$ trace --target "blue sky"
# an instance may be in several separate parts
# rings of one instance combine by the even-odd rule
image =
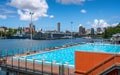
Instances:
[[[21,27],[26,27],[29,25],[30,21],[30,15],[28,14],[31,10],[32,11],[34,12],[33,19],[34,21],[32,22],[36,25],[36,29],[38,30],[42,28],[44,30],[56,30],[57,28],[57,23],[60,22],[61,24],[61,29],[62,31],[69,30],[78,31],[78,27],[81,25],[85,27],[85,28],[89,28],[94,27],[94,28],[101,27],[113,26],[120,22],[120,9],[119,11],[120,4],[120,0],[0,0],[0,26],[5,26],[14,28]],[[71,21],[73,22],[72,27],[71,25]]]

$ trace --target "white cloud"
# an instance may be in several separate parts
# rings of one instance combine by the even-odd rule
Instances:
[[[79,23],[78,28],[81,26],[82,26],[84,25],[80,24]]]
[[[113,16],[110,18],[115,19],[119,18],[119,16]]]
[[[64,4],[81,4],[85,2],[87,0],[55,0],[58,2]]]
[[[80,12],[82,13],[86,13],[87,11],[84,9],[83,8]]]
[[[1,20],[2,19],[6,19],[8,17],[5,15],[0,15]]]
[[[9,5],[14,7],[18,9],[18,13],[20,17],[21,20],[30,20],[31,17],[29,13],[32,11],[33,12],[34,12],[33,16],[33,20],[37,20],[42,17],[48,17],[47,12],[48,8],[48,4],[47,4],[46,0],[11,0],[10,3],[6,3]]]
[[[112,26],[114,27],[118,25],[120,23],[113,23]]]
[[[82,26],[82,24],[79,24],[79,26]]]
[[[93,29],[94,28],[101,27],[102,28],[110,26],[105,20],[101,19],[99,20],[97,19],[96,18],[92,24]]]
[[[54,15],[51,15],[48,17],[53,18],[54,18]]]
[[[95,1],[93,0],[86,0],[89,1]]]
[[[3,13],[8,13],[8,14],[12,13],[16,13],[17,12],[12,10],[6,9],[0,9],[2,12]]]
[[[92,23],[89,21],[85,24],[90,25]]]
[[[11,18],[17,17],[13,15],[11,15],[7,16]]]

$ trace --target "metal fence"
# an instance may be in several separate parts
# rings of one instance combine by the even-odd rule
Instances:
[[[74,75],[74,70],[73,66],[72,69],[69,65],[69,63],[63,64],[64,63],[59,63],[59,65],[56,61],[52,61],[48,63],[47,60],[37,60],[34,58],[31,60],[30,60],[27,58],[21,58],[21,56],[32,54],[37,53],[42,51],[46,51],[45,50],[44,46],[43,48],[39,47],[34,47],[30,48],[17,49],[5,50],[0,50],[0,66],[6,68],[8,73],[8,70],[12,70],[16,72],[21,72],[27,74],[33,74],[38,75],[36,74],[40,75],[38,74],[44,75],[42,74],[59,75]]]

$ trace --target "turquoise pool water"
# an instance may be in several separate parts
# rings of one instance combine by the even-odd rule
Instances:
[[[74,55],[75,51],[84,51],[93,52],[97,52],[112,53],[119,53],[120,49],[120,45],[116,45],[104,44],[83,44],[85,45],[73,46],[68,48],[64,48],[60,49],[47,52],[36,54],[25,56],[20,57],[22,58],[26,57],[28,59],[32,61],[34,59],[38,60],[39,61],[43,60],[43,59],[47,62],[56,61],[56,63],[61,63],[65,64],[67,62],[70,64],[68,65],[74,66],[74,62],[75,58],[74,60],[75,54]]]

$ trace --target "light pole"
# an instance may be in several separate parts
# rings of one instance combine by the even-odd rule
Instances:
[[[31,35],[31,41],[32,39],[32,27],[33,29],[32,17],[34,13],[32,12],[30,12],[31,18],[31,23],[30,27]]]
[[[73,22],[71,20],[71,45],[72,43],[72,26]]]

